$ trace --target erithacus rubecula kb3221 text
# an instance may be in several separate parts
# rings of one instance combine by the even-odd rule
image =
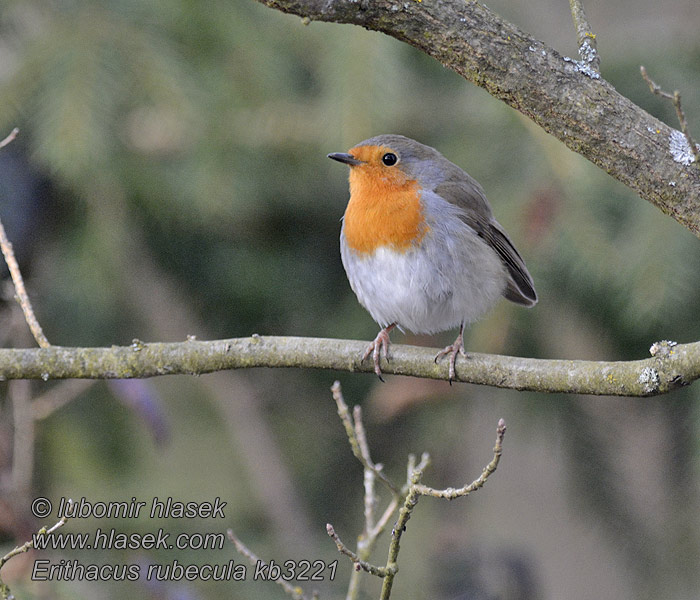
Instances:
[[[359,301],[382,328],[361,359],[373,355],[375,373],[381,378],[380,354],[388,355],[390,331],[397,326],[419,334],[430,334],[459,327],[459,334],[454,343],[437,354],[435,361],[449,354],[449,380],[455,379],[455,362],[458,354],[465,355],[463,339],[464,325],[478,319],[502,297],[529,308],[537,303],[537,296],[532,279],[522,258],[495,217],[479,183],[433,148],[399,135],[381,135],[363,141],[345,153],[331,153],[327,157],[349,165],[350,198],[343,219],[340,240],[342,261],[351,286]]]

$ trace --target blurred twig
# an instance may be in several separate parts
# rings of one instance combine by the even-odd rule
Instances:
[[[34,465],[34,446],[35,436],[34,421],[32,411],[30,381],[13,381],[9,391],[9,395],[11,399],[13,408],[13,451],[12,474],[12,488],[18,499],[19,504],[24,505],[28,499],[30,494]]]
[[[33,400],[32,405],[33,418],[38,421],[46,418],[54,412],[72,401],[89,388],[96,383],[96,380],[68,380],[56,385]]]
[[[695,164],[700,163],[700,147],[694,141],[690,133],[686,116],[682,108],[680,92],[678,90],[674,90],[673,94],[663,91],[660,86],[655,83],[649,76],[644,66],[640,66],[640,71],[643,78],[648,85],[651,92],[664,98],[671,100],[674,106],[681,128],[682,133],[685,137],[688,147],[694,158]]]
[[[19,132],[19,128],[15,127],[1,142],[0,140],[0,149],[4,148],[6,146],[14,140],[17,136]]]
[[[25,316],[26,321],[35,339],[40,347],[47,347],[50,345],[35,315],[27,293],[24,284],[20,269],[15,257],[12,245],[7,236],[4,227],[0,220],[0,248],[7,264],[15,287],[16,295]],[[18,128],[14,128],[10,134],[0,142],[0,149],[4,147],[15,139],[19,131]]]

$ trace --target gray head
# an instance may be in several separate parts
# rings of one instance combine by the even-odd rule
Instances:
[[[466,173],[456,165],[449,161],[439,152],[433,148],[401,135],[393,134],[386,134],[372,137],[357,144],[346,153],[331,153],[328,157],[353,166],[368,164],[374,164],[388,168],[399,168],[408,178],[417,180],[423,188],[433,189],[442,182],[465,178]]]

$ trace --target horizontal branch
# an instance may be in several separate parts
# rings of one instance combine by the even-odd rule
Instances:
[[[635,191],[700,237],[700,169],[674,159],[672,144],[678,132],[652,116],[616,91],[612,85],[590,71],[590,65],[562,56],[553,49],[507,22],[478,2],[457,0],[395,2],[386,0],[258,0],[267,6],[311,20],[353,24],[384,33],[416,47],[530,118],[549,133]]]
[[[0,349],[0,379],[79,379],[140,378],[173,374],[202,374],[222,370],[260,367],[283,368],[314,368],[341,371],[374,373],[371,361],[359,362],[367,343],[360,341],[295,337],[271,337],[254,335],[250,337],[211,341],[188,340],[180,343],[144,343],[137,340],[130,346],[113,346],[109,348],[73,348],[56,346],[26,349]],[[649,396],[661,394],[691,383],[700,377],[700,342],[678,345],[671,342],[659,342],[652,346],[653,358],[625,362],[603,362],[572,360],[549,360],[469,353],[468,358],[458,358],[456,381],[528,391],[629,396]],[[383,373],[448,380],[447,361],[435,364],[436,349],[403,345],[391,345],[391,362],[382,364]]]

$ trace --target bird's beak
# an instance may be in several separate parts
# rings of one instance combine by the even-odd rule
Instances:
[[[363,164],[363,161],[357,159],[349,153],[331,153],[327,155],[328,158],[353,166]]]

